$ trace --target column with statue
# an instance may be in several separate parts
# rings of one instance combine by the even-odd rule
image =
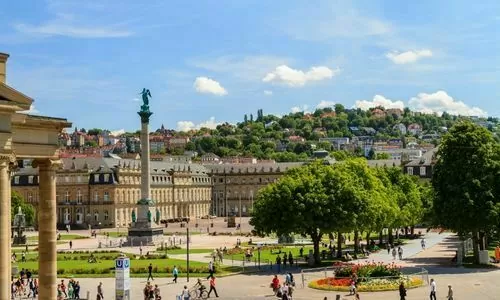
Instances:
[[[143,104],[138,114],[141,120],[141,169],[141,197],[136,204],[137,208],[137,216],[133,210],[132,217],[132,225],[129,229],[129,236],[128,243],[137,245],[141,243],[146,244],[158,242],[159,239],[163,237],[163,229],[159,227],[160,215],[156,209],[154,200],[151,197],[151,189],[150,182],[151,178],[150,169],[150,154],[149,131],[149,121],[152,114],[149,105],[149,99],[151,96],[149,89],[144,88],[140,94],[142,95]],[[155,220],[151,217],[155,214],[156,216]]]

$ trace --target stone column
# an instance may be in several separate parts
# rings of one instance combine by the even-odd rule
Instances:
[[[11,299],[10,282],[11,284],[11,192],[10,169],[11,165],[16,161],[13,155],[0,154],[0,300],[7,300]]]
[[[39,300],[52,300],[57,298],[57,245],[56,226],[57,220],[56,197],[56,171],[61,165],[61,161],[55,160],[44,159],[46,160],[38,160],[34,161],[34,167],[38,167],[39,171],[39,180],[40,200],[38,206],[39,242],[39,265],[38,269],[39,275]]]

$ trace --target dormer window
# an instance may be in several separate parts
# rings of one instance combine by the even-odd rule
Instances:
[[[28,182],[29,184],[33,184],[34,176],[29,176],[28,178]]]
[[[109,182],[109,174],[104,174],[104,182]]]
[[[14,184],[19,184],[19,176],[15,176],[14,179]]]
[[[97,183],[99,182],[99,174],[94,174],[94,182]]]

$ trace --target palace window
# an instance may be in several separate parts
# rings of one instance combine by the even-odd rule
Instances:
[[[34,176],[29,176],[28,178],[28,182],[29,184],[33,184],[34,178]]]
[[[109,174],[104,174],[104,182],[109,182]]]
[[[83,197],[79,188],[77,191],[77,194],[76,199],[78,204],[81,204],[83,199]]]
[[[103,196],[103,200],[105,201],[109,201],[110,199],[109,192],[105,191]]]
[[[77,176],[77,181],[78,183],[82,182],[82,176]]]
[[[70,192],[68,191],[66,191],[65,195],[65,199],[63,199],[67,202],[71,201],[70,200]]]
[[[94,183],[99,183],[99,174],[94,174]]]
[[[70,182],[70,180],[69,176],[65,176],[65,182],[68,183]]]
[[[94,219],[96,222],[99,221],[99,214],[97,210],[94,210]]]
[[[109,214],[107,210],[105,210],[104,213],[104,219],[106,222],[109,218]]]
[[[95,191],[94,195],[94,199],[96,202],[99,201],[99,195],[98,191]]]
[[[27,196],[28,200],[28,203],[32,203],[33,199],[33,197],[32,192],[28,192],[28,198]]]
[[[14,184],[19,184],[19,176],[15,176],[14,179]]]

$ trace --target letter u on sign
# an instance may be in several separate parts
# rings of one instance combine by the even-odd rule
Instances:
[[[125,262],[121,259],[117,259],[115,262],[115,268],[119,269],[123,268],[123,262]]]

